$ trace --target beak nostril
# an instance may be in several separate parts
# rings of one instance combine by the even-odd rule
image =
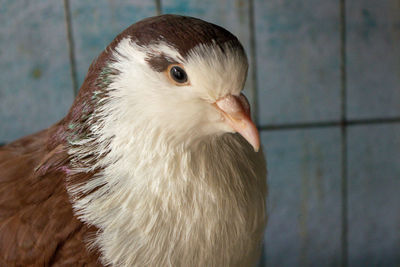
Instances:
[[[222,110],[226,113],[231,114],[236,113],[234,112],[239,112],[243,109],[238,100],[237,102],[237,97],[236,97],[232,95],[228,95],[216,101],[216,105]]]

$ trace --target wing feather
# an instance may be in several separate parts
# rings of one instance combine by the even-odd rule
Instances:
[[[85,245],[85,236],[90,232],[88,227],[78,220],[74,215],[65,186],[66,174],[62,167],[68,160],[68,155],[64,146],[60,144],[53,148],[49,148],[48,141],[53,129],[49,128],[36,134],[25,137],[0,148],[0,266],[62,266],[100,266],[96,252],[88,252]],[[68,252],[70,248],[74,248],[72,254]]]

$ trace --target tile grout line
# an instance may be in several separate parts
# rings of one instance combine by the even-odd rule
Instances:
[[[389,124],[396,123],[400,123],[400,117],[394,117],[392,118],[374,118],[360,119],[346,120],[344,121],[340,120],[324,121],[310,122],[288,123],[264,125],[259,126],[259,130],[264,131],[289,130],[313,129],[314,128],[338,127],[340,127],[343,123],[347,127],[352,126],[363,125],[361,126],[370,125]]]
[[[250,54],[252,71],[251,74],[252,87],[250,88],[251,90],[252,101],[251,105],[253,108],[252,116],[256,125],[259,125],[259,111],[258,94],[257,71],[257,60],[255,33],[255,25],[254,4],[254,0],[249,0],[249,15],[250,49]]]
[[[347,84],[346,61],[347,57],[346,52],[346,0],[339,0],[340,14],[340,59],[341,95],[341,153],[342,157],[341,162],[341,194],[342,200],[341,219],[341,243],[342,263],[342,267],[348,267],[348,178],[347,173],[348,167],[347,152],[348,148],[347,137],[347,126],[348,126],[346,118],[347,112]]]
[[[73,87],[74,97],[77,95],[79,88],[78,89],[77,72],[76,68],[75,51],[75,46],[73,36],[71,16],[69,1],[70,0],[64,0],[64,7],[65,21],[66,27],[67,37],[69,52],[70,67],[71,77]]]
[[[252,114],[251,114],[256,125],[259,125],[259,111],[258,94],[257,71],[257,60],[255,33],[255,25],[254,4],[254,0],[248,0],[249,6],[248,5],[249,26],[250,50],[251,66],[252,70],[251,75],[252,87],[250,88],[252,104],[251,105],[253,108]],[[267,267],[265,245],[265,237],[263,237],[262,249],[258,265],[258,267]]]
[[[161,0],[155,0],[156,10],[156,15],[161,15],[162,13],[162,7]]]

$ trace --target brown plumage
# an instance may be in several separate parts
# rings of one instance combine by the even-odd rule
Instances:
[[[0,148],[0,257],[0,266],[81,266],[85,265],[94,266],[99,266],[97,251],[89,252],[85,247],[84,240],[91,234],[95,234],[96,229],[88,227],[78,220],[73,214],[72,207],[65,186],[65,172],[61,169],[53,168],[53,166],[63,166],[68,158],[61,144],[52,150],[50,141],[56,125],[48,129],[21,139]],[[52,168],[46,170],[37,168],[49,164]]]
[[[235,88],[222,89],[231,90],[218,97],[216,92],[213,106],[207,103],[208,112],[221,119],[214,122],[221,127],[223,116],[236,119],[229,123],[235,127],[235,122],[241,122],[239,131],[252,146],[239,136],[230,134],[235,130],[223,128],[222,133],[230,132],[222,138],[220,127],[209,135],[204,134],[204,145],[196,140],[192,148],[191,142],[169,143],[164,147],[180,146],[178,151],[184,151],[196,158],[196,149],[214,152],[215,161],[206,156],[199,156],[199,161],[194,160],[191,166],[177,166],[188,173],[194,176],[204,170],[222,168],[217,181],[212,173],[198,182],[212,190],[192,187],[196,182],[187,181],[186,195],[177,190],[177,196],[166,209],[161,212],[173,221],[159,222],[173,229],[176,217],[170,216],[177,206],[188,207],[179,217],[182,229],[187,231],[187,239],[191,233],[215,251],[222,250],[225,258],[219,255],[210,255],[210,259],[201,260],[214,266],[220,262],[237,266],[253,264],[257,256],[265,219],[264,201],[266,192],[264,159],[261,152],[255,153],[259,146],[258,132],[248,116],[250,112],[246,98],[240,92],[243,86],[247,67],[247,60],[242,47],[236,37],[221,27],[193,18],[170,15],[164,15],[143,20],[131,26],[115,38],[91,65],[84,82],[70,110],[64,119],[47,129],[0,147],[0,266],[101,266],[105,263],[128,266],[138,262],[153,262],[152,267],[167,262],[180,266],[180,262],[190,262],[200,255],[207,258],[210,253],[194,246],[192,250],[188,249],[185,242],[176,238],[175,243],[181,249],[175,253],[171,249],[164,258],[162,245],[168,247],[163,235],[148,230],[144,239],[149,247],[160,237],[160,254],[146,258],[148,250],[137,256],[129,254],[130,240],[122,242],[121,247],[127,252],[121,256],[108,242],[113,235],[107,232],[93,247],[89,245],[97,236],[113,228],[107,228],[113,218],[103,214],[109,221],[103,224],[100,218],[91,218],[80,203],[76,209],[76,203],[88,196],[96,196],[96,191],[109,184],[101,182],[88,190],[75,190],[98,177],[102,178],[104,165],[95,165],[110,153],[110,145],[115,135],[103,140],[97,129],[108,126],[102,123],[102,106],[114,99],[108,96],[114,89],[109,88],[110,80],[119,76],[119,70],[110,67],[115,60],[116,48],[123,39],[129,39],[143,49],[162,43],[173,47],[180,55],[174,58],[159,51],[149,50],[142,62],[146,62],[158,85],[160,74],[172,65],[182,65],[195,47],[205,45],[215,49],[219,59],[231,55],[236,56],[233,66],[225,66],[237,71],[239,78],[233,77]],[[186,221],[192,223],[189,215],[192,208],[209,212],[212,217],[193,220],[194,229],[184,229]],[[207,234],[217,232],[215,226],[226,229],[211,242],[204,241]],[[214,210],[190,205],[199,205],[196,198],[206,201],[218,208]],[[109,211],[117,211],[121,204],[117,194]],[[135,233],[142,231],[129,224],[125,230],[136,239]],[[248,244],[249,251],[240,256],[236,251],[244,244]],[[131,222],[128,209],[134,202],[130,199],[126,214],[120,218]],[[203,229],[203,221],[210,224],[215,229]],[[127,173],[134,168],[136,162],[129,162]],[[153,140],[147,140],[151,146],[157,143],[158,134]],[[230,222],[230,213],[238,220],[237,224]],[[107,188],[98,196],[106,198],[108,193]],[[229,240],[236,233],[242,240]],[[118,159],[103,162],[111,165],[118,161]],[[220,244],[229,244],[231,251],[224,251],[225,245]],[[104,225],[104,229],[96,228],[95,224]],[[210,146],[221,145],[220,154],[218,149]],[[132,153],[146,153],[146,151],[132,151]],[[220,165],[214,164],[221,156]],[[181,204],[181,199],[192,201]],[[225,188],[215,188],[225,183]],[[155,194],[144,194],[150,198]],[[167,84],[171,80],[161,80]],[[92,124],[100,128],[92,129]],[[200,49],[199,55],[205,51]],[[225,49],[233,50],[228,53]]]

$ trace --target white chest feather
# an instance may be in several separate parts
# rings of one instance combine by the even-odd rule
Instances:
[[[128,156],[119,158],[104,168],[103,172],[88,183],[69,189],[72,194],[88,192],[100,186],[101,187],[85,197],[75,201],[75,207],[81,219],[98,227],[100,232],[93,243],[101,249],[104,263],[116,266],[253,266],[257,259],[265,221],[266,170],[262,152],[254,153],[249,145],[237,135],[228,134],[198,145],[196,151],[175,150],[164,153],[135,153]]]

